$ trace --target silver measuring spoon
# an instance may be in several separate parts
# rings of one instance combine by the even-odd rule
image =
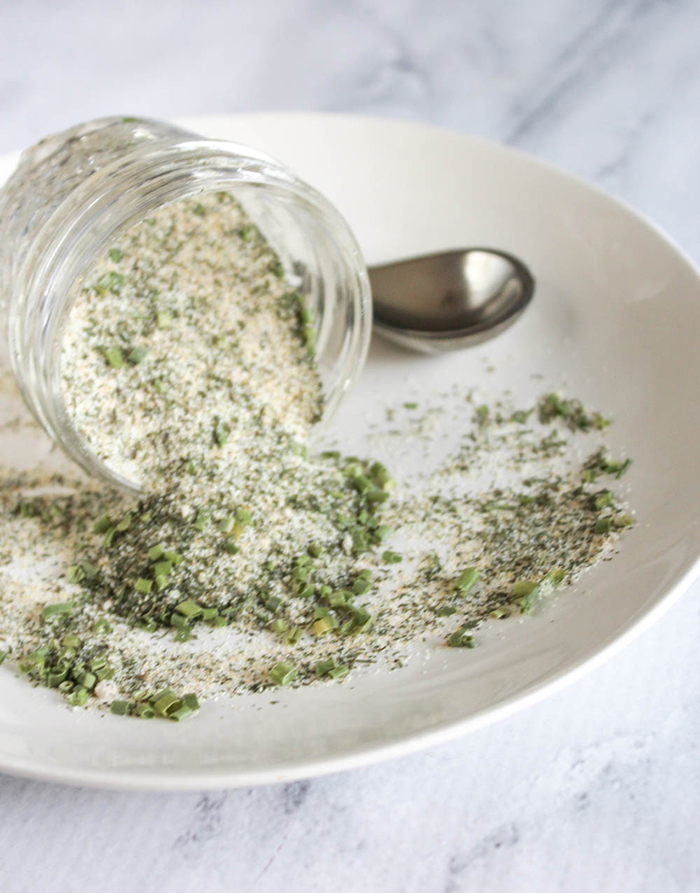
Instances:
[[[533,297],[535,281],[527,266],[517,258],[505,252],[483,248],[473,248],[423,256],[373,267],[368,270],[373,295],[374,327],[381,334],[407,348],[429,353],[437,353],[476,345],[492,338],[506,329],[521,315]]]

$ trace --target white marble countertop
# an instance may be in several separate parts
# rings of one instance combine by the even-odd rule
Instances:
[[[176,795],[117,793],[75,789],[0,776],[0,889],[5,893],[32,891],[224,891],[446,891],[560,891],[700,891],[700,673],[699,583],[662,620],[617,658],[568,689],[522,714],[448,745],[400,761],[308,782],[250,790]],[[700,4],[695,0],[353,0],[286,2],[282,0],[160,0],[119,2],[0,0],[0,152],[19,147],[76,121],[117,112],[161,117],[261,109],[339,110],[405,117],[446,125],[519,147],[598,183],[651,216],[700,261],[700,53]]]

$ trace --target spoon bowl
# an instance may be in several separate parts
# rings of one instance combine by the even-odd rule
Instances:
[[[369,274],[373,297],[375,329],[385,337],[410,349],[430,353],[460,349],[482,343],[494,337],[513,324],[523,312],[533,297],[535,281],[527,266],[513,255],[494,249],[472,248],[417,257],[370,268]]]

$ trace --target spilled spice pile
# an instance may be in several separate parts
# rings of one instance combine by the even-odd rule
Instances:
[[[475,647],[478,624],[533,609],[538,601],[610,553],[630,518],[605,482],[624,475],[630,463],[613,461],[603,450],[571,462],[572,439],[598,435],[608,424],[602,416],[552,393],[528,410],[478,407],[462,447],[425,478],[397,484],[382,463],[328,452],[310,456],[304,445],[324,406],[315,362],[313,321],[300,296],[289,287],[277,257],[228,193],[168,205],[116,244],[77,294],[64,341],[62,368],[67,410],[94,452],[127,479],[142,484],[139,496],[54,475],[4,473],[0,502],[0,646],[34,682],[56,688],[75,706],[109,707],[113,713],[184,719],[207,697],[346,677],[356,666],[381,661],[398,666],[412,643],[440,630],[450,647]],[[489,462],[510,473],[504,484],[474,485]]]

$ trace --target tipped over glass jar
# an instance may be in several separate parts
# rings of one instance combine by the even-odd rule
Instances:
[[[46,138],[23,153],[17,167],[0,192],[0,320],[15,378],[29,408],[48,434],[91,476],[136,490],[140,486],[100,459],[77,429],[66,408],[61,378],[61,344],[77,283],[92,268],[114,240],[165,205],[205,193],[225,191],[233,195],[279,257],[289,284],[303,297],[316,329],[316,361],[324,392],[324,415],[313,436],[323,431],[359,375],[366,357],[371,329],[371,298],[366,269],[357,243],[339,212],[322,196],[281,163],[247,146],[203,137],[167,123],[138,118],[114,117],[87,122]]]

